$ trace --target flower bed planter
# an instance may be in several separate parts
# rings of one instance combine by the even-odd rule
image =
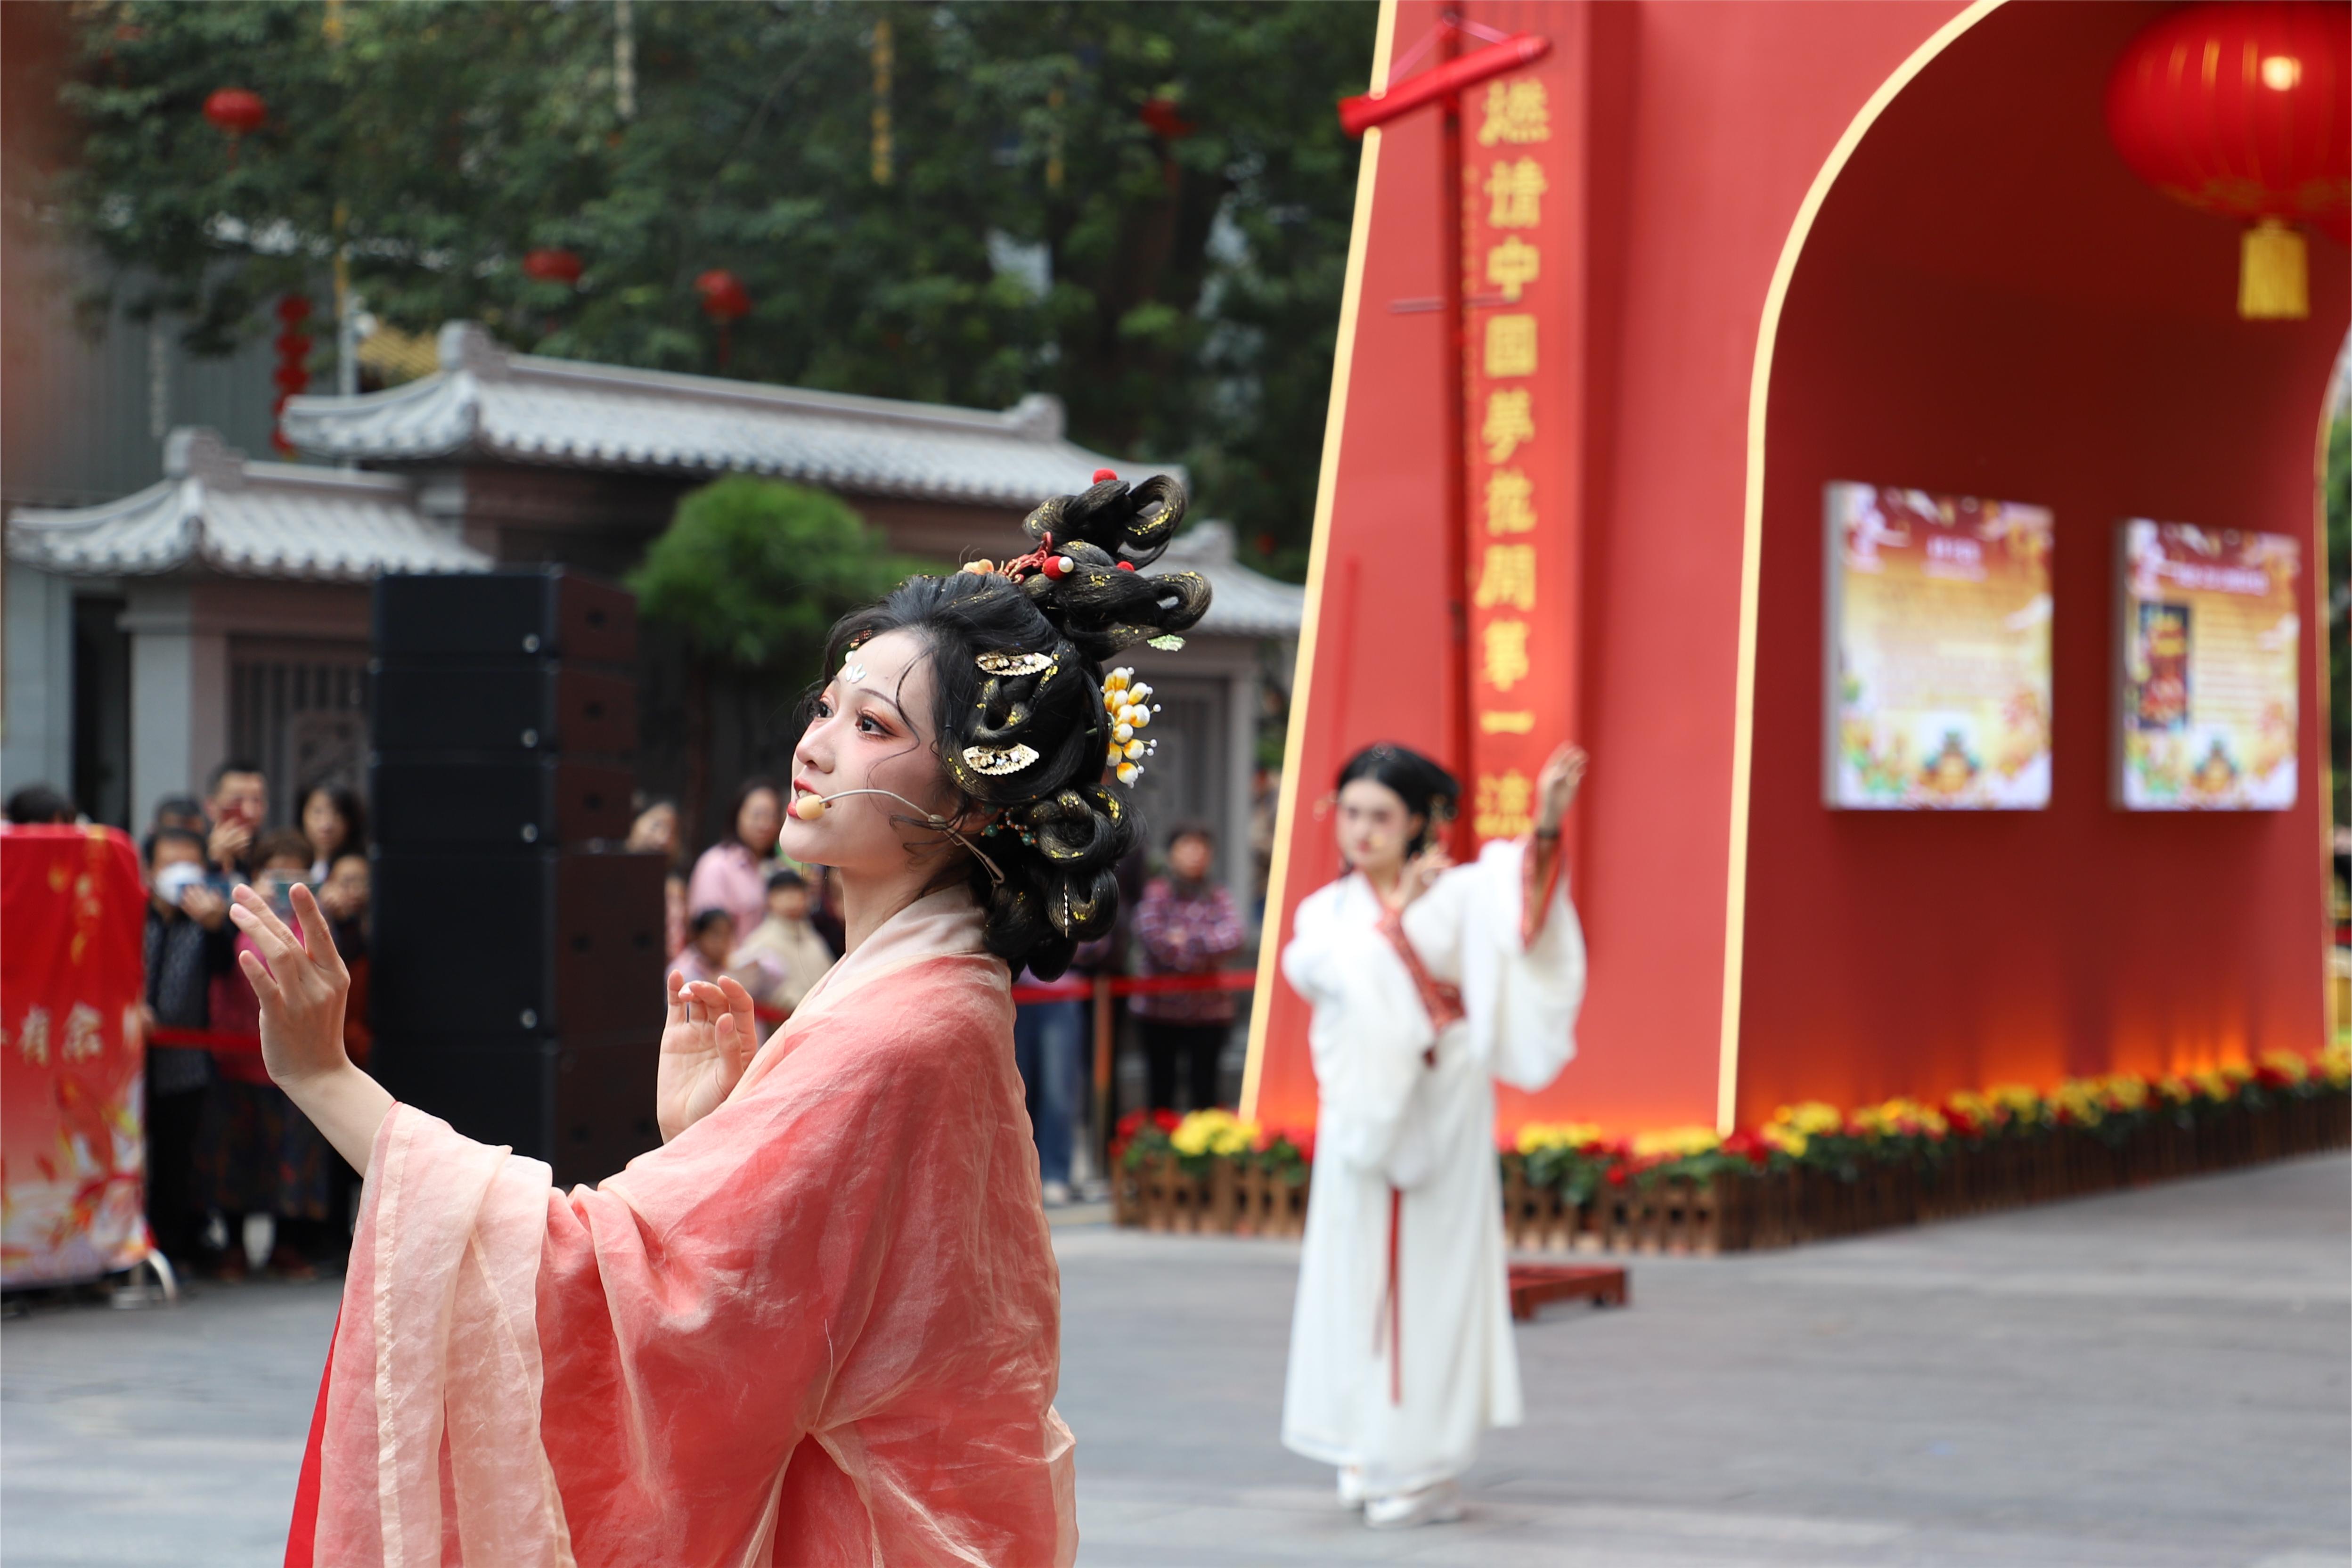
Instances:
[[[1500,1157],[1500,1195],[1507,1242],[1515,1251],[1704,1255],[1775,1247],[2072,1197],[2352,1146],[2352,1074],[2340,1047],[2314,1063],[2273,1056],[2259,1069],[2233,1069],[2153,1085],[2121,1078],[2066,1085],[2047,1099],[2019,1089],[1960,1098],[1940,1112],[1899,1101],[1844,1117],[1825,1107],[1792,1108],[1758,1135],[1669,1134],[1612,1144],[1583,1130],[1538,1129]],[[1303,1231],[1311,1143],[1251,1129],[1220,1111],[1209,1120],[1124,1124],[1112,1193],[1116,1223],[1175,1233],[1297,1237]]]

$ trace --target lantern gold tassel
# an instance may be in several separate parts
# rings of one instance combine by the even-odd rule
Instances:
[[[2276,217],[2265,217],[2242,233],[2239,315],[2245,320],[2305,320],[2308,315],[2306,244],[2301,234]]]

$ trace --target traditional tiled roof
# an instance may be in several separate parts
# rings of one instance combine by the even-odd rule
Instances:
[[[401,476],[247,460],[208,429],[183,427],[167,437],[163,481],[102,506],[76,509],[17,509],[7,521],[6,553],[13,562],[67,575],[155,574],[198,567],[240,576],[361,583],[385,573],[487,570],[489,558],[419,517],[412,505],[410,483]]]
[[[1028,509],[1047,496],[1084,489],[1096,468],[1134,468],[1066,441],[1060,401],[1035,394],[1003,412],[981,411],[519,354],[499,344],[478,324],[454,321],[441,329],[437,374],[361,396],[297,396],[286,407],[283,428],[298,447],[322,456],[388,464],[469,458],[622,470],[769,474],[848,494],[885,495]]]
[[[1196,629],[1201,634],[1294,639],[1300,634],[1306,590],[1265,575],[1237,563],[1232,526],[1223,521],[1204,519],[1183,531],[1168,548],[1155,570],[1194,570],[1208,579],[1213,592],[1212,605]]]

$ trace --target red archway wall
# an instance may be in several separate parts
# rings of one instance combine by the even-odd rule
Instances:
[[[2126,515],[2294,533],[2305,541],[2305,586],[2325,571],[2314,528],[2314,447],[2326,376],[2347,324],[2346,254],[2312,241],[2313,315],[2305,323],[2241,322],[2234,314],[2237,237],[2229,225],[2175,205],[2134,179],[2109,148],[2100,121],[2101,86],[2124,41],[2167,5],[2010,5],[1958,38],[1892,102],[1831,190],[1801,253],[1780,322],[1769,401],[1738,1106],[1744,1123],[1801,1097],[1842,1102],[2121,1068],[2160,1071],[2276,1047],[2315,1047],[2323,1038],[2323,796],[2315,616],[2305,612],[2298,805],[2273,814],[2125,814],[2107,805],[2111,540]],[[1832,479],[1894,484],[2043,504],[2055,510],[2053,799],[2040,813],[1834,813],[1820,804],[1822,484]]]
[[[1749,377],[1774,268],[1814,176],[1872,92],[1960,8],[1959,2],[1846,6],[1759,0],[1588,4],[1474,0],[1458,8],[1486,26],[1547,32],[1559,48],[1545,68],[1584,84],[1554,110],[1581,170],[1585,342],[1580,425],[1547,427],[1547,438],[1572,443],[1583,539],[1580,711],[1595,767],[1570,826],[1592,963],[1577,1060],[1540,1100],[1507,1097],[1505,1123],[1532,1115],[1635,1128],[1715,1121],[1721,1038]],[[1245,1110],[1274,1125],[1309,1126],[1316,1108],[1303,1002],[1271,972],[1298,900],[1336,872],[1329,823],[1315,810],[1349,751],[1384,738],[1442,753],[1447,733],[1439,651],[1448,632],[1443,598],[1429,576],[1442,509],[1442,318],[1408,305],[1439,293],[1436,121],[1423,112],[1383,133],[1361,252],[1357,310],[1340,324],[1354,358],[1336,411],[1310,644],[1301,651],[1307,698],[1295,719]],[[1400,55],[1436,23],[1437,0],[1400,0],[1387,13]]]

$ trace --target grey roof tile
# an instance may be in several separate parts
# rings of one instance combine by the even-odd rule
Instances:
[[[500,345],[476,323],[452,322],[441,330],[439,374],[376,394],[293,398],[284,415],[289,438],[307,452],[379,462],[473,457],[615,469],[764,473],[842,491],[1027,509],[1046,496],[1083,489],[1097,468],[1136,468],[1065,440],[1059,401],[1034,394],[1009,411],[982,411],[518,354]]]
[[[181,428],[165,442],[166,477],[157,484],[112,502],[79,509],[17,509],[7,521],[6,553],[15,562],[67,575],[156,574],[200,567],[236,576],[363,583],[385,572],[487,570],[488,558],[418,516],[412,503],[410,484],[399,476],[247,460],[208,429]]]

